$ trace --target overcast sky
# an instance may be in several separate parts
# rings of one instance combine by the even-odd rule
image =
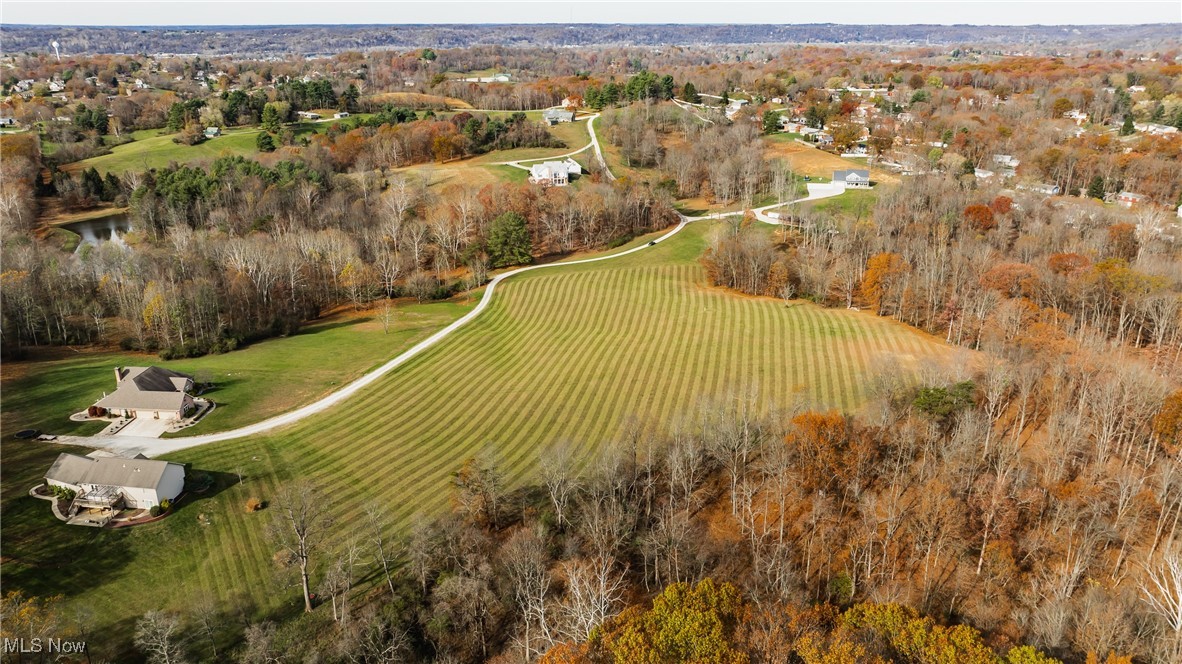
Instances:
[[[613,0],[519,1],[513,2],[436,0],[429,2],[330,0],[205,0],[200,2],[159,0],[111,2],[104,0],[0,0],[0,24],[98,25],[240,25],[464,23],[723,23],[982,24],[997,25],[1178,23],[1182,29],[1182,0],[1087,1],[1075,0],[926,0],[902,2],[871,0],[848,2],[819,0],[760,2],[661,0],[619,1]]]

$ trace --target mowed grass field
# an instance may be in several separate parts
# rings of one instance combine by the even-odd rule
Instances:
[[[279,484],[298,477],[314,480],[343,534],[360,521],[367,504],[385,505],[403,529],[419,516],[430,517],[447,508],[452,474],[470,457],[487,452],[496,456],[510,486],[533,480],[539,454],[559,441],[572,446],[585,461],[620,437],[630,422],[661,428],[696,411],[701,399],[754,389],[769,410],[803,394],[817,407],[855,410],[865,401],[867,379],[874,368],[889,359],[911,368],[925,361],[950,361],[954,351],[935,339],[868,313],[825,309],[808,303],[744,297],[707,286],[698,260],[715,225],[693,224],[667,242],[617,260],[537,270],[503,282],[483,316],[335,409],[270,435],[188,449],[165,457],[218,475],[220,492],[185,505],[164,521],[124,532],[66,528],[54,522],[44,501],[21,497],[6,503],[4,585],[44,595],[61,593],[91,610],[102,623],[95,632],[123,640],[137,613],[153,608],[185,610],[204,597],[245,606],[253,616],[296,607],[298,590],[275,585],[274,551],[263,532],[271,512],[246,513],[243,506],[250,496],[272,501]],[[56,449],[28,444],[18,450],[46,468]],[[73,562],[78,551],[102,563],[85,572]],[[4,480],[30,483],[36,473]]]

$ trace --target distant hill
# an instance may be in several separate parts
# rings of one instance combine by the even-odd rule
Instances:
[[[1116,47],[1142,51],[1166,49],[1177,40],[1177,25],[1045,26],[840,25],[836,24],[790,25],[646,25],[566,24],[436,25],[213,26],[163,27],[79,27],[12,25],[0,26],[0,40],[4,54],[46,51],[51,41],[59,41],[64,54],[121,53],[228,55],[252,57],[282,56],[288,54],[329,55],[352,50],[440,48],[494,45],[545,47],[626,45],[645,46],[791,43],[917,45],[961,44],[1019,46],[1043,54],[1068,49]]]

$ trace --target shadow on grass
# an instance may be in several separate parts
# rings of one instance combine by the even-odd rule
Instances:
[[[210,487],[203,493],[189,491],[168,517],[152,523],[115,529],[73,526],[60,522],[53,516],[48,502],[25,495],[5,500],[3,504],[4,519],[2,552],[4,563],[0,570],[0,576],[5,589],[19,589],[30,595],[76,597],[107,584],[114,578],[135,573],[140,565],[153,565],[153,561],[139,559],[138,552],[155,550],[164,553],[200,535],[199,515],[209,500],[238,483],[236,474],[188,469],[187,474],[204,473],[210,477]],[[5,484],[11,481],[23,482],[25,491],[38,481],[21,472],[21,478],[5,477]],[[159,546],[130,545],[130,537],[156,540]],[[42,459],[43,471],[51,465]]]

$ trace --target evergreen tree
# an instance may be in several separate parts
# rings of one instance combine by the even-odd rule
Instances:
[[[281,119],[277,110],[272,104],[267,104],[263,110],[261,124],[263,129],[267,132],[279,133],[281,127]]]
[[[724,107],[729,105],[730,101],[728,91],[724,90],[722,93],[719,105]]]
[[[1088,197],[1103,200],[1104,196],[1104,178],[1098,174],[1093,177],[1085,193]]]
[[[663,100],[669,100],[674,97],[675,81],[671,75],[663,75],[658,82],[659,90],[659,98]]]
[[[693,104],[697,104],[701,102],[701,98],[692,82],[688,82],[684,85],[681,98],[685,101]]]
[[[1135,132],[1133,117],[1131,113],[1125,113],[1124,121],[1119,132],[1121,136],[1126,136],[1134,134]]]
[[[172,133],[181,131],[185,125],[185,108],[182,103],[178,102],[171,105],[168,115],[167,126],[168,131]]]
[[[351,112],[357,111],[360,94],[355,84],[350,84],[346,90],[340,95],[340,110]]]
[[[776,133],[779,129],[779,113],[771,110],[768,110],[763,113],[762,120],[762,126],[764,134],[771,134]]]
[[[490,226],[488,242],[491,262],[492,266],[497,268],[528,263],[531,261],[531,241],[525,218],[515,212],[506,212],[495,219]]]
[[[256,148],[261,152],[273,152],[276,148],[273,138],[268,132],[264,131],[259,133],[256,139]]]

